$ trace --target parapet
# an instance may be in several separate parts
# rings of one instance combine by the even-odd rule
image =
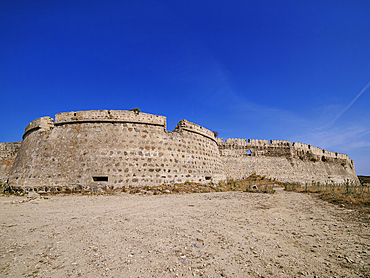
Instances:
[[[91,122],[122,122],[137,123],[155,125],[166,127],[166,117],[144,113],[138,113],[134,111],[114,110],[92,110],[88,111],[67,112],[61,113],[55,115],[55,125],[67,124],[68,123]]]
[[[285,140],[270,140],[270,142],[271,146],[280,147],[290,147],[292,146],[291,141]]]
[[[304,151],[304,153],[310,153],[319,156],[323,156],[327,158],[341,159],[346,161],[350,164],[352,164],[352,160],[349,158],[347,154],[345,154],[329,151],[310,145],[304,144],[305,143],[294,142],[293,144],[293,148],[298,151]]]
[[[294,142],[293,145],[294,148],[299,150],[306,151],[306,152],[310,150],[310,145],[298,142]]]
[[[247,144],[246,139],[234,138],[229,138],[227,139],[226,139],[225,143],[229,145],[236,146],[246,146]]]
[[[339,160],[346,161],[348,164],[353,166],[353,161],[345,154],[329,151],[310,145],[302,143],[297,142],[291,143],[291,141],[285,140],[275,140],[253,139],[229,138],[225,141],[221,138],[217,138],[217,143],[220,149],[225,150],[232,150],[234,155],[238,156],[241,155],[246,155],[248,153],[236,151],[239,150],[250,150],[252,155],[261,156],[276,156],[282,154],[286,156],[293,157],[298,157],[302,159],[306,155],[314,155],[314,157],[310,157],[307,159],[313,158],[320,160],[325,161],[325,159],[331,159],[334,161]]]
[[[23,136],[23,139],[31,132],[36,130],[45,131],[52,129],[54,125],[53,123],[53,119],[49,117],[42,117],[35,120],[28,124],[26,128],[25,127],[25,132]]]
[[[215,134],[211,131],[205,128],[194,123],[188,122],[188,121],[184,119],[179,122],[175,130],[184,130],[196,133],[202,135],[211,139],[216,142],[216,138]]]
[[[250,143],[252,147],[253,146],[258,146],[263,147],[269,145],[269,141],[267,140],[261,139],[263,140],[259,139],[248,139],[248,143]]]

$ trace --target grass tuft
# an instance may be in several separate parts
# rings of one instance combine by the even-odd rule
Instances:
[[[331,203],[343,206],[350,208],[357,209],[370,214],[370,184],[362,185],[357,185],[348,181],[342,184],[330,183],[326,183],[312,182],[310,185],[306,183],[305,185],[298,184],[296,183],[284,184],[285,190],[290,191],[315,194],[320,198]]]

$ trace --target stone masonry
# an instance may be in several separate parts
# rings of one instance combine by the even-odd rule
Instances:
[[[296,142],[292,144],[288,141],[232,139],[223,140],[215,136],[213,132],[198,125],[184,120],[180,121],[173,132],[166,131],[166,117],[131,111],[100,110],[59,113],[55,115],[55,120],[49,117],[43,117],[35,120],[26,127],[22,143],[18,152],[20,142],[0,144],[1,155],[0,160],[4,165],[8,155],[13,159],[18,150],[14,163],[9,175],[9,170],[13,161],[8,164],[7,168],[1,168],[1,178],[9,176],[8,187],[20,191],[51,191],[116,189],[116,188],[193,182],[206,184],[211,182],[216,183],[229,178],[238,179],[247,177],[253,173],[284,182],[310,182],[314,181],[343,183],[347,180],[358,183],[353,163],[345,154],[334,153]]]
[[[15,142],[13,143],[0,143],[0,183],[3,183],[7,181],[10,171],[14,163],[15,157],[16,159],[17,154],[22,142]]]
[[[236,179],[241,179],[249,176],[253,173],[273,179],[281,182],[298,183],[327,182],[332,183],[344,183],[348,181],[352,183],[360,184],[354,169],[354,163],[347,155],[324,150],[313,146],[296,142],[274,140],[234,139],[228,139],[224,142],[222,138],[218,138],[218,143],[224,167],[225,175]]]

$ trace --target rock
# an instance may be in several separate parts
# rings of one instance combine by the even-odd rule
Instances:
[[[27,197],[32,197],[30,198],[34,197],[38,197],[40,195],[38,193],[31,191],[29,192],[28,193]]]

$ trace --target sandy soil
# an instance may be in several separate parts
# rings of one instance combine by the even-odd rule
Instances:
[[[0,197],[0,277],[191,277],[195,276],[216,277],[370,277],[370,235],[369,222],[363,219],[360,212],[334,206],[309,195],[279,190],[274,194],[227,192],[198,194],[136,195],[125,193],[113,196],[84,196],[80,195],[52,196],[28,200],[24,197]]]

